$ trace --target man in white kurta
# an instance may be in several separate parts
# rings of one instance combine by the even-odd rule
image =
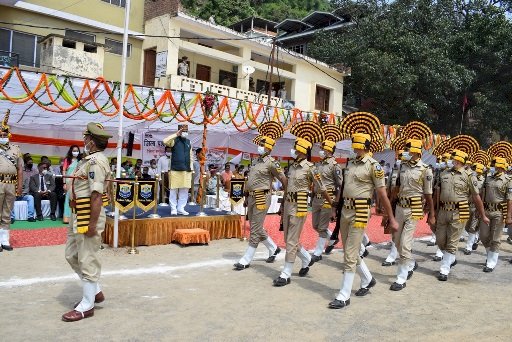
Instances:
[[[188,199],[188,192],[191,186],[193,170],[193,154],[190,140],[187,139],[188,133],[188,125],[178,125],[179,129],[177,133],[171,135],[164,139],[163,142],[166,146],[171,147],[170,176],[170,191],[169,200],[171,208],[171,215],[189,215],[189,213],[184,209]]]

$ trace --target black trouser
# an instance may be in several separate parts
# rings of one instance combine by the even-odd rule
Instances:
[[[57,205],[57,194],[53,192],[48,192],[47,194],[43,195],[39,193],[33,193],[34,200],[34,204],[37,218],[42,216],[41,204],[42,199],[48,199],[50,202],[51,214],[55,215],[55,213]]]

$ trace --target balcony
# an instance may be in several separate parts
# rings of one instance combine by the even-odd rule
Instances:
[[[170,89],[191,92],[198,92],[203,93],[209,90],[212,93],[216,95],[224,96],[254,103],[268,104],[268,95],[266,95],[237,88],[221,85],[214,83],[176,75],[168,75],[169,85]],[[284,107],[287,102],[278,97],[271,97],[270,102],[270,106],[280,107]]]

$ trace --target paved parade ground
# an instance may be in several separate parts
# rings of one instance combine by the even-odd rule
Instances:
[[[81,298],[81,286],[64,259],[64,245],[20,249],[0,253],[0,316],[2,340],[23,341],[168,341],[191,340],[231,341],[292,339],[307,341],[340,340],[379,341],[454,341],[475,340],[510,341],[510,319],[512,299],[512,265],[508,263],[512,252],[512,246],[504,242],[498,265],[493,273],[482,273],[484,258],[482,246],[470,256],[458,255],[458,265],[453,268],[448,282],[439,282],[435,277],[440,263],[430,261],[436,247],[427,247],[425,241],[417,241],[414,246],[419,267],[405,289],[399,292],[390,292],[389,287],[394,280],[395,267],[381,267],[381,263],[390,246],[383,244],[371,247],[367,263],[378,283],[366,297],[351,297],[351,303],[346,309],[330,310],[326,306],[337,294],[340,284],[342,255],[338,249],[313,266],[305,279],[297,276],[300,265],[296,262],[291,284],[281,288],[272,288],[272,280],[278,276],[284,262],[282,252],[274,264],[265,264],[266,250],[261,245],[250,268],[240,272],[232,271],[232,265],[245,251],[246,243],[232,239],[211,242],[209,246],[180,247],[176,245],[141,247],[139,255],[128,255],[125,249],[106,249],[100,252],[103,263],[102,285],[107,301],[96,306],[94,317],[73,323],[61,322],[61,315],[71,309],[74,302]],[[358,289],[359,280],[357,276],[353,288]]]

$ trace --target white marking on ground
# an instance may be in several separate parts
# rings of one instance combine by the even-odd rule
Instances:
[[[126,276],[170,273],[193,269],[215,267],[220,267],[233,264],[233,260],[223,259],[218,259],[201,262],[197,262],[178,266],[157,266],[141,268],[114,270],[102,272],[102,277],[119,276]],[[14,277],[6,281],[0,282],[0,288],[20,287],[43,283],[59,283],[78,280],[76,274],[69,274],[67,275],[48,277],[20,278]]]

